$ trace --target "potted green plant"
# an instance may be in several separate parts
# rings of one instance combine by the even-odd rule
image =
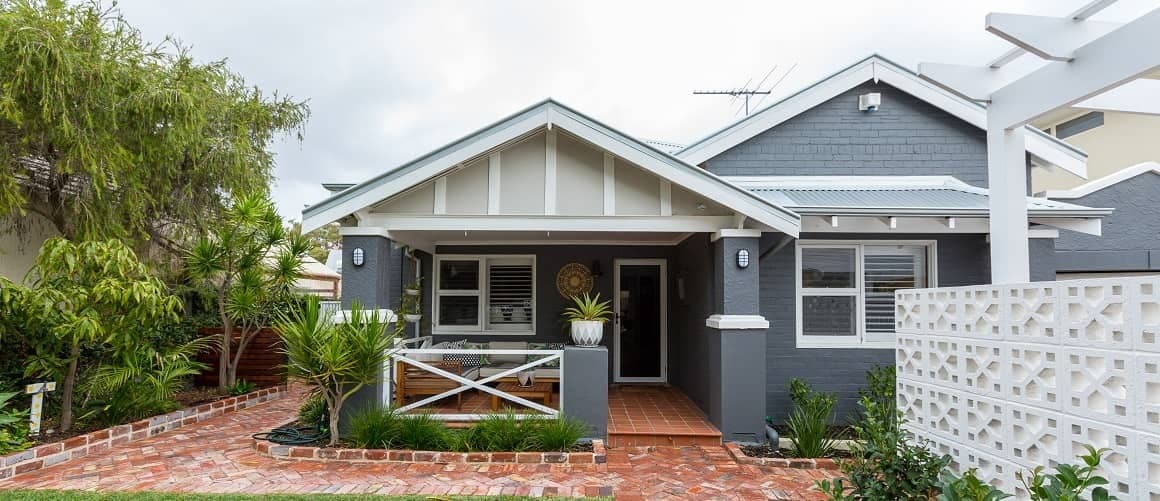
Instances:
[[[591,298],[586,292],[583,296],[575,296],[571,298],[574,305],[564,310],[564,318],[571,323],[571,335],[575,344],[582,347],[594,347],[599,345],[603,335],[603,325],[609,318],[612,312],[608,301],[600,301],[600,293]]]
[[[404,287],[404,291],[406,295],[411,296],[419,296],[421,291],[421,283],[422,277],[414,279],[414,281],[408,284]]]

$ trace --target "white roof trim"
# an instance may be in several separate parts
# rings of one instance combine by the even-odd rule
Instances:
[[[1131,166],[1104,177],[1094,180],[1071,189],[1063,190],[1050,190],[1046,192],[1047,198],[1073,199],[1082,197],[1148,172],[1160,173],[1160,163],[1150,161]]]
[[[604,125],[572,109],[551,100],[546,100],[377,177],[352,187],[304,210],[302,231],[309,231],[356,213],[448,171],[468,161],[541,128],[551,125],[560,127],[578,137],[681,187],[702,195],[736,212],[772,229],[796,236],[800,229],[800,217],[791,211],[762,198],[713,174]]]
[[[789,189],[796,187],[823,189],[850,189],[863,190],[868,188],[881,187],[897,188],[968,187],[968,184],[952,176],[945,175],[925,176],[845,176],[722,176],[725,180],[743,187],[752,188],[768,187],[772,188]]]
[[[982,129],[986,129],[986,109],[980,105],[964,99],[923,80],[913,72],[880,56],[875,55],[865,59],[690,145],[675,155],[693,164],[700,164],[755,136],[831,99],[869,80],[882,81]],[[1043,163],[1057,166],[1080,177],[1086,178],[1087,155],[1083,151],[1045,134],[1031,126],[1026,126],[1026,150]]]

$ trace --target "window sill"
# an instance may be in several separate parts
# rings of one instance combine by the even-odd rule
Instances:
[[[844,343],[824,343],[812,342],[799,339],[796,343],[796,348],[801,349],[893,349],[895,346],[893,342],[872,342],[860,343],[856,342]]]
[[[533,331],[516,331],[494,330],[483,331],[475,330],[446,330],[434,329],[431,335],[438,336],[520,336],[533,337],[536,333]]]

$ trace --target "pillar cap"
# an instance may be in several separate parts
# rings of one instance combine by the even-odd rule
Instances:
[[[768,329],[769,323],[762,315],[736,315],[714,314],[706,319],[706,326],[712,328],[722,330],[761,330]]]

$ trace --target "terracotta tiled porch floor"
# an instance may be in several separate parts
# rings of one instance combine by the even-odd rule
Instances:
[[[447,495],[496,494],[544,496],[616,496],[618,500],[663,499],[752,499],[807,500],[823,498],[814,486],[815,480],[834,475],[824,470],[799,470],[736,464],[722,447],[669,447],[642,453],[627,449],[610,449],[605,465],[491,464],[349,463],[277,460],[260,456],[250,448],[250,435],[290,420],[300,402],[288,397],[191,426],[50,467],[12,479],[0,481],[0,489],[79,489],[101,491],[152,491],[218,493],[360,493]]]
[[[626,446],[682,446],[697,445],[708,446],[721,444],[721,433],[704,416],[703,412],[684,394],[675,388],[656,385],[613,385],[609,390],[609,402],[608,445],[613,447]]]

